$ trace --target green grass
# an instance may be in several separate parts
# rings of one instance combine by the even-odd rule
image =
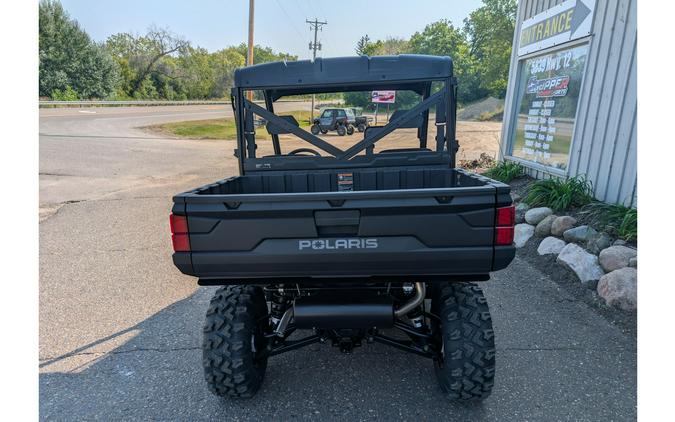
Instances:
[[[151,128],[171,135],[179,138],[190,139],[224,139],[229,140],[236,139],[236,126],[233,118],[216,119],[175,122],[152,126]],[[310,111],[293,111],[279,113],[279,115],[293,115],[300,124],[301,128],[309,128]],[[256,139],[270,139],[270,136],[264,127],[256,128]]]
[[[556,211],[561,211],[566,210],[572,207],[580,207],[589,204],[592,200],[592,184],[582,176],[577,176],[564,180],[553,178],[534,182],[529,189],[527,194],[523,201],[532,206],[546,206],[551,208]]]
[[[627,241],[632,241],[637,240],[637,210],[633,208],[627,207],[620,205],[607,204],[602,202],[592,202],[582,209],[582,213],[587,215],[593,224],[605,226],[605,231],[615,235]]]
[[[523,167],[518,163],[510,161],[503,161],[488,169],[484,174],[488,177],[505,183],[509,183],[514,179],[523,175],[524,171]]]

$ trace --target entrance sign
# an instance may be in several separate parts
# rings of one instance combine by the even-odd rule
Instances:
[[[396,91],[372,91],[372,103],[384,103],[391,104],[395,102]]]
[[[520,74],[519,89],[516,100],[518,111],[515,134],[511,152],[512,156],[563,170],[567,168],[571,143],[580,91],[588,50],[588,44],[582,45],[523,60]]]
[[[519,35],[518,54],[520,56],[583,37],[590,34],[595,4],[595,0],[567,0],[560,4],[530,18],[522,23],[521,30]]]

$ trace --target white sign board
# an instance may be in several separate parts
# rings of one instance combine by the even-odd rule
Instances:
[[[372,103],[395,103],[395,99],[396,91],[372,91]]]
[[[595,5],[595,0],[567,0],[560,4],[530,18],[522,22],[519,38],[518,49],[518,55],[520,56],[547,48],[589,35],[591,31],[591,27]]]

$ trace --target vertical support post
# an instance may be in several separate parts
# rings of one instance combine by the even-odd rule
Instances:
[[[422,125],[418,129],[418,137],[420,144],[420,148],[426,148],[427,146],[428,127],[429,115],[429,109],[426,109],[423,113],[423,119]],[[424,89],[422,101],[426,100],[430,96],[431,90],[431,83],[428,83]]]
[[[245,109],[244,112],[244,128],[243,128],[245,136],[247,151],[247,157],[252,158],[256,158],[256,148],[255,137],[254,118],[253,120],[254,113],[249,109]]]
[[[456,137],[456,79],[453,77],[445,80],[446,98],[446,115],[447,135],[446,133],[448,151],[451,159],[451,168],[455,168],[456,164],[456,155],[458,151],[458,147]]]
[[[275,155],[281,155],[281,152],[278,134],[271,134],[273,147]],[[265,90],[264,95],[266,107],[269,112],[274,113],[273,102],[269,95]]]
[[[246,154],[243,125],[244,114],[243,93],[242,89],[233,87],[232,92],[236,106],[235,107],[235,124],[237,128],[237,144],[239,167],[239,171],[240,175],[244,175],[244,167],[243,165]]]

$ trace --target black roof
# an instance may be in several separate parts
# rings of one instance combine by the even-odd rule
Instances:
[[[451,58],[444,56],[414,55],[400,55],[396,56],[379,56],[371,57],[365,56],[330,58],[317,58],[313,61],[309,60],[273,62],[255,65],[235,70],[234,77],[234,87],[267,90],[276,99],[282,96],[309,93],[354,91],[376,89],[408,89],[420,92],[429,81],[444,79],[453,76],[453,64]]]

